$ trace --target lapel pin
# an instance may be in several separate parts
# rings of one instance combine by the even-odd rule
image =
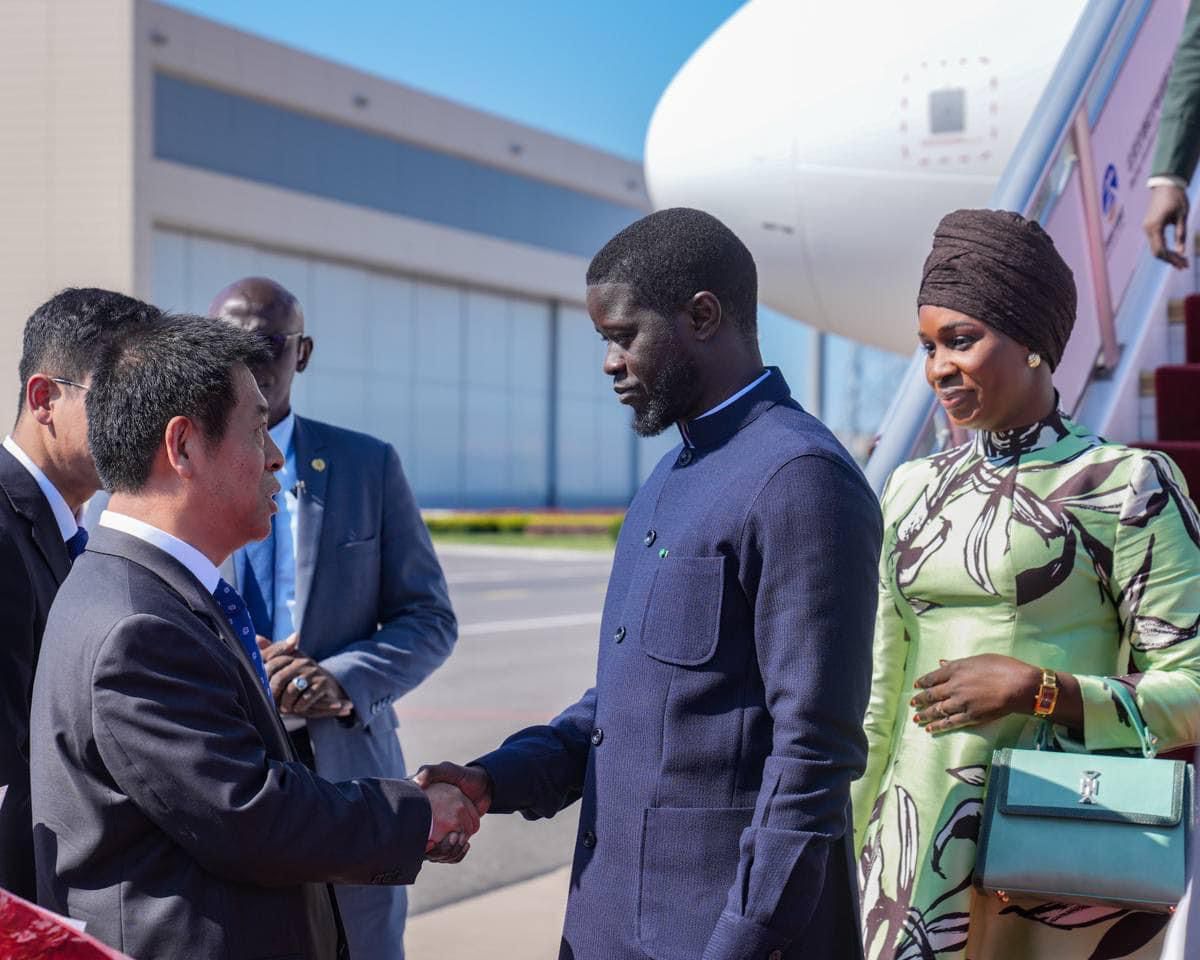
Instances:
[[[313,459],[311,462],[311,467],[318,472],[323,472],[327,467],[326,461],[322,458],[318,457]]]

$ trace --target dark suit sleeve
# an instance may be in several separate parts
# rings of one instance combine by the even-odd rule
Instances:
[[[511,735],[498,749],[473,762],[485,769],[491,778],[493,790],[491,812],[500,813],[520,812],[528,819],[551,817],[581,797],[590,749],[590,738],[594,725],[596,697],[593,687],[577,702],[565,710],[548,724],[530,727]]]
[[[739,862],[726,904],[703,955],[706,960],[757,960],[802,938],[826,883],[825,866],[846,833],[850,783],[865,769],[865,742],[862,725],[869,691],[873,618],[876,604],[876,567],[882,535],[878,504],[862,479],[845,464],[816,455],[796,458],[777,472],[757,497],[742,540],[743,587],[754,606],[756,647],[774,732],[751,825],[742,835]]]
[[[457,625],[449,600],[445,580],[426,528],[393,447],[385,447],[381,532],[381,554],[379,628],[374,634],[348,645],[320,663],[336,678],[353,702],[358,721],[366,723],[424,680],[447,659],[457,639]]]
[[[20,551],[7,531],[0,530],[0,788],[4,788],[4,796],[0,803],[0,886],[27,897],[33,894],[33,857],[29,770],[29,724],[32,682],[36,647],[33,588]]]
[[[362,779],[336,784],[320,779],[301,764],[272,760],[240,697],[239,665],[231,653],[168,622],[146,614],[121,620],[104,640],[92,673],[92,723],[97,749],[110,775],[138,809],[209,871],[226,879],[269,886],[325,881],[349,883],[412,882],[420,869],[430,827],[430,808],[420,789],[406,781]]]
[[[1157,144],[1151,168],[1151,175],[1172,175],[1190,181],[1200,154],[1200,2],[1194,0],[1189,5],[1180,42],[1176,52],[1164,99]]]

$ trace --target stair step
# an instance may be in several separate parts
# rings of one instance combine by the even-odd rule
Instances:
[[[1189,364],[1200,364],[1200,294],[1191,294],[1183,299],[1183,322],[1185,326],[1185,362]],[[1170,314],[1170,306],[1167,313]]]
[[[1200,364],[1161,365],[1155,372],[1155,395],[1158,439],[1168,441],[1200,441]]]

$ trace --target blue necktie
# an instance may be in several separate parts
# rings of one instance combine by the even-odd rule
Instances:
[[[275,592],[276,537],[277,514],[271,517],[271,531],[263,541],[252,541],[244,548],[248,571],[242,580],[255,628],[263,635],[273,639]],[[251,587],[251,578],[255,581]]]
[[[77,528],[76,533],[66,541],[68,551],[72,564],[84,551],[88,541],[88,532],[81,526]]]
[[[214,594],[234,633],[252,662],[265,691],[269,699],[273,699],[267,675],[256,640],[255,631],[248,608],[242,598],[224,579],[220,579]]]

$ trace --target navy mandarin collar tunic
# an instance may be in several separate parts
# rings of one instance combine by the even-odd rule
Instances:
[[[619,537],[602,620],[596,686],[549,724],[520,731],[479,762],[493,778],[493,810],[544,818],[583,799],[560,958],[564,960],[771,960],[858,957],[857,900],[846,837],[849,785],[866,761],[861,723],[867,699],[881,525],[877,502],[850,456],[824,426],[793,401],[783,376],[775,369],[740,398],[682,428],[688,441],[664,457],[632,502]]]

